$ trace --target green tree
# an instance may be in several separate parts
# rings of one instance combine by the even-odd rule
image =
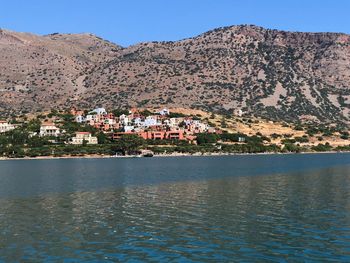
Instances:
[[[37,134],[40,130],[41,122],[39,119],[33,119],[28,122],[27,127],[26,127],[29,132],[37,132]]]
[[[139,135],[129,134],[125,134],[127,135],[123,135],[116,143],[116,144],[111,147],[111,150],[114,152],[120,152],[125,155],[128,154],[133,154],[137,152],[141,146],[145,143],[144,139],[138,136]]]
[[[293,152],[297,153],[301,151],[300,147],[299,146],[292,143],[285,143],[284,146],[283,150],[287,152]]]
[[[31,147],[42,147],[42,146],[50,144],[48,141],[48,139],[44,137],[34,136],[28,138],[28,145]]]
[[[317,145],[312,147],[311,149],[315,151],[320,152],[331,151],[333,149],[331,145],[327,142],[328,143],[322,144],[321,143]]]
[[[204,144],[211,143],[215,143],[219,140],[219,136],[217,134],[209,133],[200,133],[198,134],[197,135],[197,142],[199,145]]]
[[[99,144],[104,144],[108,142],[108,138],[105,133],[101,132],[97,134],[98,145]]]

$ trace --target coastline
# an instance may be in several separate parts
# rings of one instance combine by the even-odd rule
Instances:
[[[249,153],[192,153],[194,154],[186,153],[159,154],[152,155],[156,158],[181,157],[208,157],[231,156],[243,156],[266,155],[284,155],[317,154],[329,154],[346,153],[350,153],[350,151],[326,151],[322,152],[301,152],[297,153],[293,152],[288,152],[284,153],[278,152]],[[23,160],[49,160],[70,159],[103,159],[118,158],[116,159],[123,158],[149,158],[151,157],[146,157],[135,155],[116,156],[106,155],[86,155],[82,156],[48,156],[28,157],[16,158],[4,157],[0,157],[0,161]]]

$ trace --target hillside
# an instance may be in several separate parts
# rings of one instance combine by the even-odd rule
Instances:
[[[18,33],[4,30],[0,30],[0,109],[7,112],[30,112],[42,109],[52,108],[58,106],[70,106],[69,99],[75,100],[80,99],[80,95],[87,92],[84,82],[87,73],[97,65],[104,64],[114,58],[114,54],[118,52],[121,48],[90,34],[54,34],[45,36],[41,36],[25,33]]]
[[[6,112],[28,112],[55,107],[60,108],[75,106],[86,108],[101,105],[111,108],[127,106],[149,107],[164,105],[172,107],[194,108],[222,112],[231,112],[238,109],[249,115],[260,116],[268,119],[289,121],[308,120],[323,122],[348,122],[350,109],[350,35],[338,33],[308,33],[279,31],[244,25],[221,28],[210,31],[196,37],[174,42],[160,42],[142,43],[125,48],[116,45],[89,34],[54,34],[46,36],[39,36],[2,30],[0,37],[0,108]]]

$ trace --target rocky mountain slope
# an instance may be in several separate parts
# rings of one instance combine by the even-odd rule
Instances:
[[[86,108],[101,105],[108,107],[134,106],[143,107],[161,106],[197,108],[225,112],[230,112],[239,109],[248,114],[289,121],[310,120],[325,122],[348,122],[350,115],[350,35],[335,33],[307,33],[270,30],[255,26],[244,25],[221,28],[210,31],[196,37],[174,42],[158,42],[142,43],[125,48],[110,43],[90,34],[79,34],[75,35],[55,34],[43,36],[0,30],[0,109],[4,112],[26,112],[55,107],[60,108],[75,106]]]

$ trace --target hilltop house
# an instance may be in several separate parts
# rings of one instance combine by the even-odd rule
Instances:
[[[9,131],[15,129],[15,126],[14,125],[9,123],[6,121],[4,121],[0,120],[0,133],[8,132]]]
[[[72,138],[71,142],[69,143],[77,145],[85,143],[84,142],[85,140],[86,144],[98,144],[98,142],[97,137],[92,136],[90,132],[76,132],[76,136]]]

